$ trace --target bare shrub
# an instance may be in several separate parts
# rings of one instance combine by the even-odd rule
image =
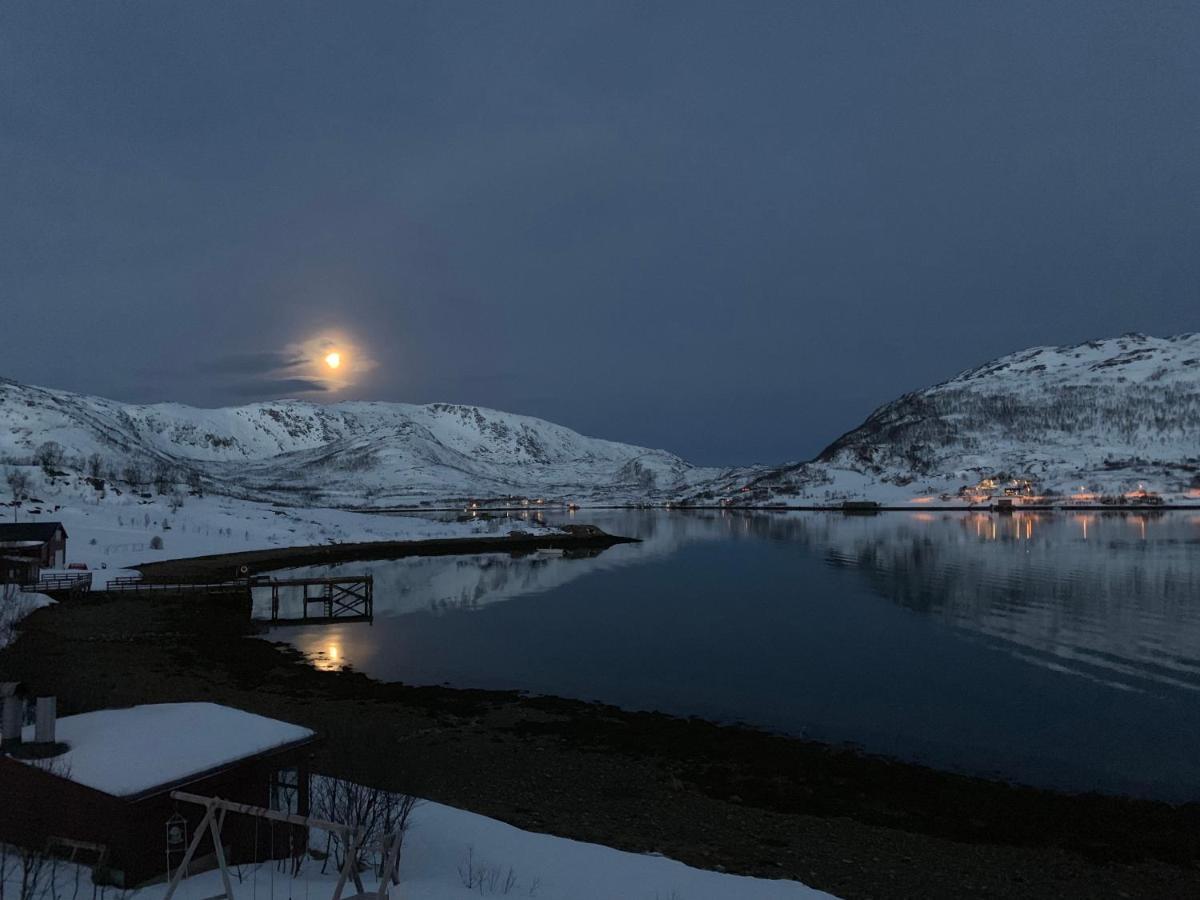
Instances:
[[[16,891],[14,900],[43,900],[53,894],[52,871],[51,860],[45,854],[27,847],[11,847],[0,845],[0,891],[10,880]]]
[[[0,900],[8,900],[6,889],[11,885],[16,891],[14,900],[66,900],[65,889],[62,894],[59,889],[67,886],[59,884],[59,859],[41,849],[26,847],[13,847],[0,843]],[[33,765],[59,777],[69,778],[71,768],[59,758],[51,758],[28,761]],[[76,866],[74,874],[74,890],[77,895],[80,885],[80,867]]]
[[[162,550],[164,546],[163,538],[159,535],[154,535],[150,541],[150,548],[154,550]]]
[[[458,873],[463,886],[483,896],[507,896],[520,889],[521,884],[514,867],[486,862],[475,857],[473,846],[468,846],[463,862],[458,867]],[[540,885],[540,879],[533,879],[526,895],[534,898]]]
[[[311,806],[313,816],[363,829],[366,833],[355,862],[359,870],[373,866],[381,877],[385,854],[378,852],[378,847],[385,836],[399,832],[401,836],[401,854],[403,847],[403,836],[407,831],[411,814],[421,801],[411,795],[395,793],[337,778],[318,776],[312,780]],[[323,873],[330,859],[339,871],[345,863],[347,849],[341,835],[329,833],[326,844],[326,861],[322,868]],[[400,860],[398,855],[397,872]]]

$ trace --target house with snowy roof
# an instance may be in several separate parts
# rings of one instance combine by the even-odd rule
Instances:
[[[0,819],[0,841],[37,850],[68,849],[73,857],[81,851],[112,884],[129,887],[166,876],[170,852],[191,838],[204,813],[198,806],[174,802],[170,792],[179,790],[304,815],[308,814],[309,760],[316,733],[303,727],[213,703],[169,703],[96,711],[60,718],[53,725],[53,742],[47,742],[45,725],[34,744],[35,726],[26,726],[23,743],[0,756],[0,795],[6,799]],[[249,817],[231,817],[221,832],[223,848],[230,863],[288,857],[308,846],[305,830],[294,825],[261,834]],[[207,838],[190,866],[193,872],[204,868],[216,851]]]
[[[49,521],[45,522],[11,523],[0,523],[0,555],[8,557],[26,557],[36,559],[42,568],[63,568],[66,563],[67,534],[61,522]]]

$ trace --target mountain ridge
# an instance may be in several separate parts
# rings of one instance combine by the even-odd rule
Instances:
[[[1200,501],[1200,332],[1159,339],[1138,333],[1071,345],[1030,347],[993,359],[922,390],[911,391],[875,409],[862,423],[831,442],[814,459],[771,467],[697,467],[671,452],[593,438],[541,419],[463,404],[348,401],[325,405],[295,400],[276,400],[210,410],[170,403],[134,405],[0,379],[0,463],[29,465],[47,440],[58,443],[77,467],[96,454],[107,477],[119,481],[130,471],[171,470],[230,496],[314,505],[393,506],[470,498],[536,497],[583,502],[825,506],[863,499],[889,505],[921,504],[973,505],[1004,495],[1029,503],[1129,498]]]
[[[1030,482],[1035,497],[1086,499],[1123,496],[1139,491],[1196,499],[1200,469],[1200,333],[1191,332],[1161,339],[1138,333],[1069,345],[1026,348],[991,360],[923,390],[911,391],[877,408],[859,426],[836,438],[811,460],[777,467],[759,475],[750,486],[748,503],[807,502],[832,503],[864,499],[887,502],[936,501],[955,502],[979,495],[987,481]]]
[[[210,410],[170,403],[134,405],[0,379],[0,462],[31,465],[43,443],[56,442],[70,463],[97,454],[108,478],[120,480],[125,470],[137,469],[144,475],[165,467],[204,478],[211,490],[249,497],[284,500],[292,492],[334,503],[416,500],[428,498],[586,491],[593,496],[657,496],[678,491],[721,470],[695,467],[670,452],[588,437],[546,420],[474,406],[440,403],[420,405],[377,401],[349,401],[326,405],[284,399]]]

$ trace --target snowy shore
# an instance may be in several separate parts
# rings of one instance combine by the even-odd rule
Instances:
[[[639,854],[524,830],[484,816],[437,803],[425,802],[416,807],[404,846],[399,885],[390,889],[394,900],[463,900],[491,896],[545,900],[819,900],[834,896],[808,887],[799,882],[732,875],[692,867],[658,854]],[[330,896],[338,876],[331,865],[323,874],[321,861],[308,858],[295,878],[268,862],[234,867],[234,896],[271,900]],[[77,879],[91,895],[90,873],[66,861],[43,868],[40,894],[31,895],[32,900],[74,896]],[[220,872],[212,870],[184,879],[175,895],[180,900],[198,900],[222,893]],[[96,887],[96,900],[161,900],[167,889],[161,882],[132,891]],[[4,885],[6,894],[21,897],[21,871],[10,848],[10,871]],[[370,871],[363,874],[364,888],[373,893],[378,884]]]
[[[170,497],[127,494],[102,500],[73,496],[55,498],[57,503],[25,503],[18,513],[19,521],[61,521],[69,536],[68,562],[86,564],[90,570],[109,570],[104,577],[113,577],[114,571],[149,562],[197,556],[308,545],[370,541],[389,541],[500,536],[516,528],[535,534],[550,531],[534,523],[480,518],[462,522],[440,522],[418,516],[380,515],[319,508],[299,509],[218,496],[186,497],[178,508]]]

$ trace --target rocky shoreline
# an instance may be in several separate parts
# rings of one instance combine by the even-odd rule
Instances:
[[[189,700],[221,702],[313,727],[325,736],[313,762],[320,770],[463,807],[525,828],[642,852],[660,852],[693,865],[769,877],[795,878],[843,897],[1175,897],[1200,895],[1200,808],[1098,796],[1070,796],[936,771],[839,748],[747,729],[569,700],[499,692],[379,683],[355,672],[319,672],[291,648],[256,638],[245,599],[198,595],[97,594],[36,611],[25,622],[19,639],[0,654],[1,675],[58,696],[63,715],[114,705]],[[352,544],[154,563],[145,567],[147,578],[219,578],[242,564],[263,569],[351,559]],[[550,535],[524,538],[413,542],[385,554],[524,552]],[[595,551],[612,536],[589,530],[556,538],[581,552]]]

